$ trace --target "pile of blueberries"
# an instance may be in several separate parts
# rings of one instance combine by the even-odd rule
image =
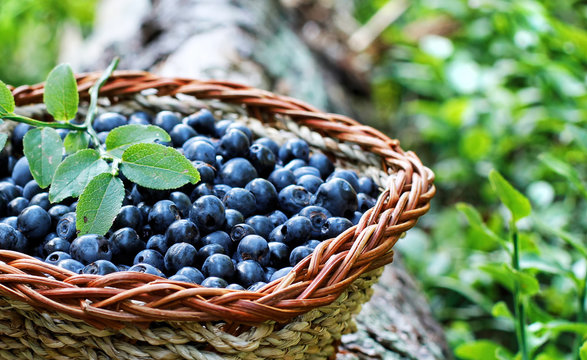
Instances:
[[[358,176],[353,170],[335,170],[330,159],[320,152],[311,152],[305,140],[293,138],[280,146],[268,137],[254,139],[251,130],[239,122],[228,120],[216,121],[212,113],[204,109],[182,119],[175,113],[163,110],[153,117],[141,111],[126,117],[117,113],[105,113],[97,117],[93,125],[102,142],[113,128],[128,124],[154,124],[169,132],[172,141],[163,145],[175,147],[194,163],[202,179],[197,185],[188,184],[179,189],[166,191],[143,188],[124,179],[126,193],[123,205],[110,230],[105,236],[91,234],[80,236],[76,233],[76,202],[70,199],[57,204],[50,203],[47,191],[40,188],[31,175],[26,157],[22,156],[22,139],[31,126],[19,123],[13,133],[11,155],[3,153],[0,158],[0,248],[29,254],[41,260],[75,272],[102,275],[118,271],[135,271],[153,274],[173,280],[200,284],[204,286],[255,291],[269,282],[284,276],[323,240],[335,237],[358,222],[362,214],[374,205],[379,190],[371,178]],[[60,135],[65,136],[68,131],[59,129]]]

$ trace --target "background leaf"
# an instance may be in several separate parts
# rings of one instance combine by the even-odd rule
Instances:
[[[455,353],[458,357],[467,360],[496,360],[496,351],[503,348],[501,346],[491,341],[485,340],[479,340],[464,344],[456,348]]]
[[[492,170],[489,175],[490,182],[494,190],[503,203],[510,210],[515,221],[516,221],[530,215],[531,211],[531,206],[529,200],[517,190],[495,170]]]
[[[48,112],[53,116],[55,120],[62,121],[70,120],[75,118],[78,109],[79,97],[77,89],[77,84],[72,70],[70,66],[66,64],[59,65],[50,72],[45,85],[44,100]]]
[[[4,133],[0,133],[0,152],[4,147],[8,138],[8,134]]]
[[[115,218],[121,208],[124,195],[124,187],[121,180],[110,173],[103,173],[93,178],[88,184],[81,195],[77,206],[76,215],[76,226],[80,234],[95,234],[102,235],[106,234],[112,225]]]
[[[15,103],[13,95],[4,82],[0,81],[0,115],[13,113],[15,109]]]
[[[199,174],[191,162],[175,149],[158,144],[136,144],[128,148],[123,154],[120,169],[127,178],[133,182],[145,187],[155,189],[172,189],[177,188],[189,182],[194,183],[198,182],[200,178]]]
[[[104,160],[100,158],[98,151],[91,149],[83,149],[74,154],[69,156],[60,164],[55,173],[49,193],[50,201],[55,202],[59,202],[69,197],[78,197],[90,181],[96,176],[109,170],[109,166]]]
[[[539,155],[539,159],[547,166],[553,171],[562,176],[576,187],[587,200],[587,189],[581,180],[578,173],[572,166],[548,153],[544,153]]]
[[[127,148],[133,145],[141,143],[151,143],[157,140],[168,142],[172,140],[169,135],[165,130],[157,126],[132,124],[134,125],[127,125],[115,128],[108,135],[105,142],[106,148],[113,156],[120,157]]]
[[[89,136],[86,132],[82,131],[70,131],[66,136],[64,140],[64,146],[67,154],[73,154],[79,150],[86,149],[89,144]]]
[[[45,188],[51,184],[54,174],[62,160],[64,149],[61,138],[55,129],[46,127],[44,128],[36,128],[28,131],[24,137],[23,141],[24,149],[24,153],[28,159],[31,173],[38,184],[41,188]]]
[[[585,342],[584,342],[579,351],[580,357],[581,360],[587,360],[587,341]]]

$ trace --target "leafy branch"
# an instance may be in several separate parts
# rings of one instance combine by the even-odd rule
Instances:
[[[45,83],[44,101],[48,113],[54,118],[52,122],[42,121],[16,114],[14,97],[6,85],[0,81],[0,121],[9,120],[28,124],[37,127],[27,132],[23,140],[24,155],[28,158],[32,176],[42,189],[49,187],[49,200],[54,203],[70,198],[79,198],[76,214],[77,218],[77,230],[82,234],[90,233],[104,235],[111,226],[122,205],[124,194],[124,184],[118,176],[120,171],[129,180],[144,187],[156,189],[175,189],[188,183],[198,183],[200,176],[193,164],[174,148],[156,144],[156,140],[166,142],[171,140],[169,134],[159,127],[150,125],[126,125],[113,129],[108,135],[104,144],[101,143],[93,126],[94,120],[98,114],[98,100],[101,87],[105,84],[117,66],[119,59],[115,59],[90,90],[90,104],[83,124],[73,123],[78,113],[79,99],[77,83],[70,65],[62,64],[52,70]],[[56,128],[71,130],[63,141],[57,132]],[[0,134],[0,146],[4,146],[7,134]],[[89,147],[91,139],[93,148]]]

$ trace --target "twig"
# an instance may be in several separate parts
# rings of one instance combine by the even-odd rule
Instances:
[[[355,52],[359,52],[363,51],[370,46],[373,42],[385,29],[405,12],[409,6],[408,0],[390,0],[383,7],[378,10],[376,14],[371,17],[368,22],[351,35],[348,41],[349,48]]]

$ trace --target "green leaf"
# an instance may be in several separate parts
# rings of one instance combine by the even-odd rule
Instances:
[[[44,99],[48,112],[53,116],[55,120],[62,121],[70,120],[74,118],[78,109],[79,98],[76,81],[72,70],[70,66],[66,64],[61,64],[52,70],[48,76],[45,86]]]
[[[70,131],[66,136],[64,140],[64,144],[65,148],[67,154],[71,154],[75,153],[79,150],[88,148],[90,136],[84,131]]]
[[[587,360],[587,341],[585,341],[579,350],[580,358],[582,360]]]
[[[160,127],[151,125],[140,125],[129,125],[118,127],[112,130],[108,135],[105,142],[106,148],[113,156],[121,157],[124,151],[130,146],[141,143],[150,143],[156,140],[165,141],[165,142],[172,141],[168,133]]]
[[[455,353],[458,357],[467,360],[497,360],[496,352],[501,349],[501,356],[507,353],[510,358],[512,357],[499,345],[491,341],[487,340],[480,340],[466,343],[461,345],[456,348]]]
[[[4,82],[0,81],[0,115],[3,115],[13,113],[15,109],[15,102],[12,93],[8,88]]]
[[[494,305],[492,309],[491,314],[495,317],[503,317],[507,318],[512,319],[513,317],[505,302],[501,301],[500,301]]]
[[[493,189],[501,200],[511,212],[514,220],[514,222],[531,214],[531,206],[529,200],[504,179],[500,173],[493,169],[489,174],[489,178]]]
[[[74,154],[67,157],[58,167],[53,180],[49,193],[49,199],[53,202],[59,202],[69,197],[78,197],[90,181],[96,176],[109,170],[109,166],[105,161],[101,159],[98,151],[91,149],[85,149],[79,151]]]
[[[93,178],[88,184],[81,195],[77,206],[76,215],[76,226],[80,234],[93,234],[104,235],[111,227],[116,216],[121,208],[124,195],[124,187],[122,181],[117,177],[110,173],[103,173]]]
[[[24,149],[24,153],[28,159],[31,173],[38,184],[41,188],[45,188],[51,184],[54,174],[62,159],[64,149],[62,139],[54,128],[43,127],[45,128],[36,128],[27,132],[23,140]]]
[[[548,153],[544,153],[539,155],[539,159],[547,166],[553,171],[562,176],[576,187],[587,200],[587,189],[581,180],[578,172],[572,166]]]
[[[0,133],[0,152],[4,147],[8,138],[8,134],[4,133]]]
[[[177,188],[189,182],[193,183],[197,183],[200,178],[199,174],[191,162],[175,149],[158,144],[137,144],[129,147],[123,154],[120,169],[127,178],[135,183],[148,188],[163,190]]]
[[[479,268],[489,274],[494,280],[513,292],[515,283],[517,281],[520,287],[521,293],[530,296],[534,295],[539,292],[540,286],[536,278],[526,273],[512,269],[512,268],[505,264],[482,264]]]
[[[508,242],[500,237],[488,227],[483,223],[482,218],[479,212],[472,206],[468,204],[464,203],[457,203],[456,207],[459,211],[465,215],[471,227],[475,228],[485,235],[490,239],[502,245],[504,249],[509,250]]]

